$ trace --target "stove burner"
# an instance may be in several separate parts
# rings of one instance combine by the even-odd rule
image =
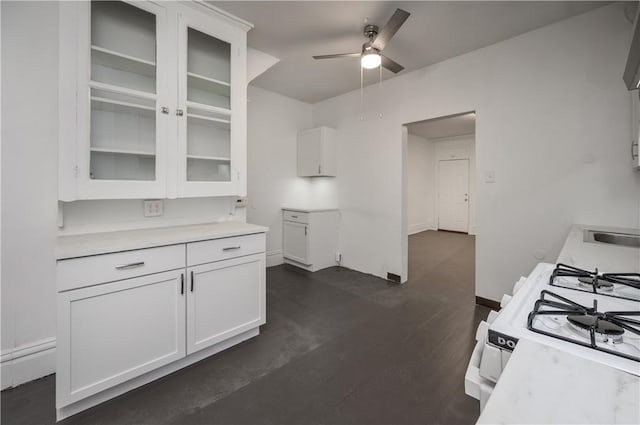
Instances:
[[[618,343],[622,342],[622,336],[625,332],[623,328],[603,318],[602,315],[593,314],[588,314],[584,315],[568,315],[567,320],[569,323],[579,330],[589,333],[593,330],[596,334],[596,336],[600,336],[603,342],[607,342],[610,340],[614,343]]]
[[[597,277],[578,277],[578,281],[581,286],[587,288],[591,288],[595,286],[597,288],[608,292],[613,291],[614,285],[613,283],[600,279],[596,276]]]
[[[623,343],[622,336],[625,332],[629,338],[627,342],[637,340],[640,335],[640,311],[619,311],[597,312],[597,300],[593,298],[593,306],[589,307],[581,305],[569,299],[544,289],[535,303],[533,311],[529,313],[527,321],[527,329],[534,332],[625,358],[640,362],[640,357],[637,350],[630,352],[613,347],[610,343],[625,347],[627,343]],[[583,337],[575,337],[557,331],[563,327],[545,327],[543,323],[549,323],[549,319],[554,323],[568,323],[572,329],[579,332]]]
[[[600,274],[597,268],[593,271],[585,270],[564,264],[558,263],[551,275],[549,281],[549,285],[576,290],[636,301],[640,301],[640,273],[606,273]]]

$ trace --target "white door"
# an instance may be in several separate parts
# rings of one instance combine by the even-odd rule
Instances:
[[[265,254],[257,254],[188,268],[189,283],[187,301],[187,355],[220,342],[265,323]]]
[[[57,406],[64,406],[185,357],[185,291],[183,285],[184,271],[177,270],[59,293],[58,298],[58,325]]]
[[[439,161],[438,178],[438,229],[462,232],[468,232],[469,178],[469,162],[466,158],[459,160],[443,160]]]
[[[308,225],[306,224],[287,221],[283,221],[284,243],[284,250],[283,255],[284,257],[306,265],[310,265],[309,254],[308,231]]]

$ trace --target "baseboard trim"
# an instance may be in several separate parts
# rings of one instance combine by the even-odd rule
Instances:
[[[271,267],[279,265],[284,263],[283,255],[283,251],[281,250],[275,250],[277,251],[272,251],[267,253],[266,256],[266,267]]]
[[[52,337],[3,351],[0,357],[1,390],[16,386],[55,373],[56,363],[56,339]]]
[[[475,300],[476,304],[479,305],[487,307],[497,311],[500,310],[500,302],[485,298],[477,296],[476,295]]]
[[[429,230],[437,230],[434,226],[432,222],[422,222],[424,223],[419,223],[413,224],[408,226],[408,235],[412,235],[418,233]]]

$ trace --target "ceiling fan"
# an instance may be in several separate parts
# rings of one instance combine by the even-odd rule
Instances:
[[[375,25],[365,25],[364,30],[364,35],[369,40],[363,44],[361,53],[350,53],[313,56],[314,59],[326,59],[348,57],[360,57],[362,67],[369,69],[373,69],[381,65],[393,72],[397,73],[404,69],[404,67],[387,57],[381,54],[382,51],[390,40],[403,24],[410,15],[410,13],[398,8],[381,30]]]

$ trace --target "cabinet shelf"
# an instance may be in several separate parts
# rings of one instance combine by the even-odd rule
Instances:
[[[229,162],[231,159],[228,157],[220,157],[201,155],[187,155],[188,160],[189,159],[205,160],[214,161],[218,161]]]
[[[101,153],[112,154],[127,155],[145,157],[154,157],[157,155],[153,152],[143,151],[139,151],[123,149],[113,149],[105,148],[93,147],[89,149],[93,153]]]
[[[153,107],[117,100],[96,96],[92,96],[90,101],[98,102],[102,103],[130,108],[142,110],[155,112],[155,108]]]
[[[92,63],[94,64],[129,72],[136,74],[152,77],[154,77],[156,72],[156,64],[155,62],[128,55],[101,47],[95,45],[91,45],[92,57]]]
[[[227,116],[231,116],[231,109],[222,108],[205,104],[192,101],[187,101],[187,107],[213,113],[215,113]]]
[[[206,116],[195,114],[189,113],[186,115],[190,118],[198,119],[202,120],[209,121],[220,124],[225,124],[229,125],[230,124],[230,120],[223,119]]]
[[[224,96],[228,97],[230,94],[230,83],[208,77],[192,72],[187,72],[188,82],[188,86],[195,89],[202,90],[215,93]]]
[[[89,86],[90,88],[123,95],[136,97],[145,99],[150,100],[157,100],[157,94],[138,90],[122,87],[106,83],[95,81],[91,80],[93,81],[89,81]]]

